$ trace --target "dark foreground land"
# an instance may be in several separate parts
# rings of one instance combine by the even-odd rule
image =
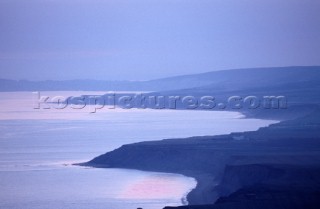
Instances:
[[[244,98],[250,94],[262,98],[267,95],[286,96],[288,103],[288,109],[238,109],[249,118],[277,119],[283,121],[255,131],[216,136],[194,137],[183,139],[171,139],[125,145],[113,151],[100,156],[81,165],[111,168],[124,168],[184,174],[195,178],[198,183],[196,188],[188,194],[189,206],[180,206],[184,209],[208,209],[212,208],[237,209],[243,208],[248,209],[307,209],[320,208],[320,93],[320,67],[289,67],[285,68],[247,69],[216,72],[165,79],[164,83],[157,81],[160,87],[164,85],[174,90],[151,94],[168,95],[192,95],[198,97],[210,95],[214,95],[217,101],[223,101],[230,96],[238,95]],[[180,83],[183,86],[171,87]]]
[[[252,208],[267,209],[288,208],[320,208],[320,110],[316,108],[309,113],[296,119],[284,121],[252,132],[234,133],[227,135],[200,137],[195,137],[184,139],[170,139],[152,142],[144,142],[122,146],[118,149],[100,156],[82,165],[98,167],[138,169],[148,171],[178,173],[193,177],[198,181],[197,187],[187,195],[190,206],[182,206],[178,208],[189,209]]]

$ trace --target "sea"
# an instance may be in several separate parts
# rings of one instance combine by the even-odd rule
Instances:
[[[85,108],[81,109],[65,108],[36,109],[35,93],[30,92],[0,92],[0,208],[7,209],[132,209],[140,208],[147,209],[161,209],[165,206],[176,206],[187,204],[186,196],[197,184],[195,179],[178,174],[138,171],[140,170],[95,168],[77,166],[73,163],[87,162],[95,157],[118,148],[125,144],[165,139],[224,134],[242,131],[252,131],[276,122],[272,120],[249,119],[240,113],[234,112],[182,110],[167,110],[106,108],[99,108],[94,114]],[[106,92],[94,92],[66,91],[52,92],[41,92],[41,95],[66,97],[70,96],[91,95],[101,95]]]

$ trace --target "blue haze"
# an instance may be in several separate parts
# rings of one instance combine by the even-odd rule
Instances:
[[[1,78],[12,79],[44,80],[87,79],[118,80],[145,80],[169,76],[236,68],[305,65],[320,65],[320,26],[319,21],[320,2],[316,0],[263,0],[259,1],[237,0],[140,0],[133,1],[117,0],[77,0],[73,1],[51,0],[44,1],[38,0],[0,0],[0,68]]]

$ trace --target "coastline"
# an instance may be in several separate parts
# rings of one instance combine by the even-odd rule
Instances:
[[[217,186],[218,186],[218,177],[221,176],[221,172],[216,175],[209,172],[200,172],[188,170],[184,171],[177,171],[157,169],[156,168],[152,169],[138,169],[134,167],[130,168],[126,166],[124,167],[115,167],[102,164],[95,164],[87,162],[83,163],[76,163],[72,165],[92,167],[99,168],[117,168],[137,170],[143,171],[156,172],[178,174],[195,179],[196,183],[197,181],[196,187],[187,192],[181,199],[182,204],[184,205],[185,201],[190,205],[206,203],[208,204],[218,200],[219,196],[216,192],[211,190]],[[255,114],[248,114],[248,112],[233,110],[229,110],[226,112],[235,112],[240,114],[243,116],[239,119],[260,119],[273,120],[278,121],[274,124],[280,122],[279,117],[255,117]],[[177,140],[181,140],[176,138],[174,139],[163,139],[166,141]],[[204,136],[200,138],[206,138],[212,136]],[[191,138],[199,138],[196,136],[192,136]],[[143,142],[139,142],[134,144],[145,143]],[[230,134],[226,134],[222,136],[227,136]],[[212,135],[218,137],[221,135]],[[203,110],[196,110],[199,111],[205,111]],[[220,111],[218,110],[212,110],[215,111]]]
[[[185,195],[181,197],[181,201],[182,205],[185,205],[185,203],[189,203],[186,205],[196,204],[205,202],[206,203],[210,203],[218,199],[218,195],[214,198],[213,199],[211,195],[209,195],[209,191],[214,187],[218,185],[217,182],[211,181],[215,179],[215,177],[211,174],[207,173],[187,172],[166,172],[162,170],[156,170],[158,169],[150,170],[136,169],[132,168],[118,167],[121,169],[126,169],[142,171],[153,172],[157,172],[169,174],[176,174],[181,175],[185,177],[192,178],[196,181],[196,186],[188,191],[187,191]],[[80,166],[96,168],[112,168],[114,167],[110,167],[99,164],[98,164],[76,163],[75,166]],[[208,184],[208,182],[212,182],[212,184]]]
[[[214,182],[214,176],[209,174],[195,174],[197,175],[193,175],[197,182],[197,186],[188,193],[186,197],[188,201],[189,204],[188,205],[192,204],[207,203],[212,203],[212,201],[216,201],[214,200],[218,198],[218,196],[214,197],[211,193],[210,190],[216,186],[217,186],[218,182]]]
[[[232,185],[227,193],[222,192],[220,183],[224,177],[226,166],[233,165],[275,165],[286,164],[284,165],[306,164],[310,163],[317,164],[320,162],[320,152],[317,138],[319,135],[318,125],[319,123],[318,119],[319,111],[297,119],[283,121],[255,131],[238,133],[233,133],[225,135],[197,137],[193,137],[182,139],[168,139],[159,141],[143,142],[133,144],[125,145],[113,151],[100,156],[88,162],[79,165],[108,168],[117,168],[136,169],[145,171],[149,171],[181,174],[196,179],[198,186],[188,193],[187,198],[189,205],[212,204],[224,196],[235,192],[242,187]],[[275,148],[277,148],[277,157],[275,158],[273,153]],[[300,127],[301,123],[305,124],[302,131]],[[299,144],[303,137],[304,143]],[[296,156],[294,162],[291,156]],[[313,151],[315,155],[310,155]]]

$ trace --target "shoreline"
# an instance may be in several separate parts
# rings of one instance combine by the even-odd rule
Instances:
[[[185,178],[191,178],[196,182],[196,186],[187,191],[180,199],[183,206],[187,202],[188,204],[186,205],[190,205],[190,200],[198,200],[198,197],[201,197],[200,200],[204,199],[204,197],[202,197],[201,198],[203,191],[202,193],[203,188],[205,188],[203,184],[202,183],[209,179],[213,178],[214,177],[209,174],[202,174],[178,172],[168,172],[156,170],[148,170],[129,168],[122,167],[117,167],[117,169],[129,170],[146,172],[155,173],[159,173],[176,175],[180,175]],[[77,163],[73,163],[72,166],[79,166],[91,168],[112,169],[116,167],[110,167],[100,164]],[[199,182],[201,182],[201,187],[199,189]],[[195,193],[195,194],[192,193],[196,192]]]
[[[241,187],[235,185],[231,185],[227,193],[223,193],[219,184],[224,177],[226,165],[264,165],[275,165],[279,164],[290,165],[314,163],[320,162],[320,152],[317,137],[319,136],[318,123],[319,110],[303,117],[292,120],[287,120],[253,131],[214,136],[193,137],[181,139],[169,139],[158,141],[141,142],[122,146],[115,150],[99,156],[88,162],[77,165],[105,168],[120,168],[133,169],[145,171],[171,173],[179,174],[196,179],[198,185],[186,195],[189,205],[212,204],[218,200],[221,196],[234,192]],[[312,149],[315,149],[315,155],[310,155]],[[277,158],[272,154],[276,148]],[[301,123],[305,124],[302,130],[300,127]],[[255,175],[256,170],[252,170],[252,175]],[[300,143],[302,138],[305,143]],[[296,159],[290,156],[295,156]]]
[[[168,172],[156,170],[148,170],[125,168],[118,168],[120,169],[129,170],[133,170],[147,172],[152,172],[168,174],[180,175],[187,178],[191,178],[195,180],[196,182],[196,186],[188,191],[180,198],[181,200],[182,205],[185,205],[185,201],[186,202],[190,205],[197,204],[200,202],[210,202],[213,200],[217,200],[218,196],[213,199],[209,196],[208,197],[207,191],[211,190],[213,185],[214,186],[218,186],[218,182],[211,184],[208,185],[208,180],[210,181],[214,179],[214,177],[212,174],[200,173],[195,173],[173,172]],[[108,167],[103,165],[95,164],[77,163],[71,165],[76,166],[82,166],[86,167],[93,168],[112,169],[114,167]]]
[[[218,185],[218,181],[215,180],[216,176],[212,174],[208,173],[198,172],[189,172],[191,171],[183,172],[176,172],[166,171],[155,169],[149,170],[132,168],[124,167],[109,167],[105,165],[101,164],[88,164],[88,162],[83,163],[75,163],[71,165],[82,166],[97,168],[116,168],[134,170],[150,172],[157,172],[171,174],[175,174],[182,175],[185,177],[193,178],[196,182],[196,187],[187,192],[184,196],[181,197],[181,201],[184,206],[184,200],[185,198],[187,203],[188,201],[188,205],[192,205],[201,203],[205,202],[206,203],[212,203],[212,201],[216,201],[219,197],[219,195],[211,196],[210,192],[208,192]],[[276,122],[267,126],[258,128],[265,128],[278,123],[282,121],[274,117],[268,118],[261,117],[259,118],[253,116],[255,115],[251,115],[246,112],[237,110],[230,110],[224,111],[227,112],[239,113],[242,117],[238,119],[252,119],[269,120],[273,120]],[[212,111],[223,112],[220,110],[210,110]],[[228,134],[223,134],[223,136],[231,134],[235,132],[232,132]],[[195,111],[208,111],[206,110],[192,110]],[[215,137],[220,136],[220,134],[216,135],[211,135]],[[186,137],[188,138],[199,137],[197,136]],[[173,139],[163,139],[159,141],[166,140],[171,140]],[[139,143],[143,143],[146,141],[136,142]],[[174,140],[179,139],[181,138],[174,138]],[[200,136],[203,137],[209,137],[207,136]],[[209,184],[208,182],[214,182]]]
[[[219,184],[213,180],[214,178],[214,176],[210,174],[198,174],[193,177],[195,180],[196,178],[197,183],[196,187],[189,192],[186,197],[188,201],[188,205],[200,204],[205,203],[209,203],[213,201],[219,197],[211,196],[210,190]]]

